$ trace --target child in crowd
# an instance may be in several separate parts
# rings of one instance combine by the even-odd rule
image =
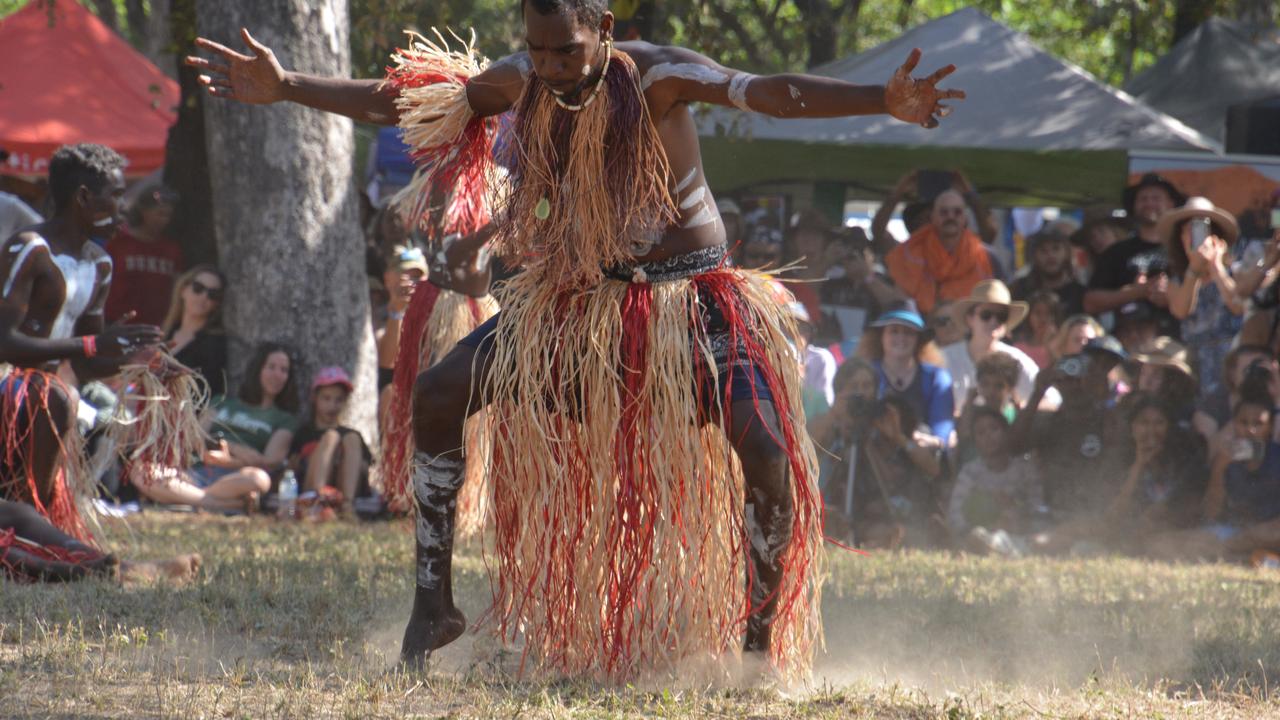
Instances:
[[[958,466],[962,466],[976,456],[974,418],[974,411],[980,408],[994,410],[1011,425],[1016,419],[1019,410],[1014,395],[1021,367],[1016,359],[1003,353],[992,353],[978,362],[976,369],[976,385],[970,390],[957,427],[958,444],[956,457]]]
[[[1025,457],[1016,457],[1012,454],[1010,424],[1005,415],[993,406],[983,405],[974,407],[969,411],[977,457],[964,465],[959,474],[951,496],[947,517],[948,525],[957,538],[969,537],[975,547],[1016,556],[1024,552],[1026,544],[1022,538],[1030,529],[1032,514],[1043,502],[1041,486],[1034,465]]]
[[[347,405],[354,386],[342,367],[332,366],[319,371],[312,382],[310,418],[294,436],[289,452],[291,465],[302,480],[302,490],[319,493],[326,487],[336,487],[341,494],[344,511],[349,511],[355,498],[369,493],[368,472],[373,457],[359,431],[339,424]]]
[[[1050,345],[1063,319],[1063,305],[1057,293],[1049,290],[1040,290],[1032,293],[1027,300],[1029,311],[1026,322],[1016,332],[1014,346],[1025,353],[1042,369],[1049,367],[1053,362]]]

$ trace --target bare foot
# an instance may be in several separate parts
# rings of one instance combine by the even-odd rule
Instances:
[[[455,608],[451,608],[442,614],[433,616],[415,613],[411,617],[406,629],[402,643],[401,660],[406,669],[417,671],[424,670],[433,651],[454,641],[464,633],[466,628],[466,619],[462,612]]]
[[[164,561],[148,562],[121,562],[119,568],[119,578],[122,583],[128,585],[153,582],[160,580],[176,586],[183,585],[195,578],[202,564],[202,557],[198,554],[185,554]]]

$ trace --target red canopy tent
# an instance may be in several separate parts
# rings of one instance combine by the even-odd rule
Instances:
[[[0,21],[0,148],[11,153],[7,161],[0,163],[0,174],[33,179],[46,175],[49,159],[58,145],[92,141],[111,147],[127,158],[126,176],[145,176],[162,166],[168,128],[173,124],[180,95],[178,85],[75,0],[34,0],[20,10]]]

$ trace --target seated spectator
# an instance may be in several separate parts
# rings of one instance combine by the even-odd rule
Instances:
[[[889,232],[888,226],[899,205],[908,200],[902,212],[902,220],[909,237],[929,222],[934,201],[939,193],[938,189],[921,188],[919,172],[913,170],[901,177],[879,208],[872,220],[870,234],[874,250],[879,256],[887,255],[901,242]],[[976,219],[979,235],[984,243],[991,244],[996,237],[997,229],[991,219],[990,211],[962,172],[952,172],[949,189],[958,193],[963,197]]]
[[[1053,362],[1050,345],[1063,320],[1062,305],[1057,294],[1048,290],[1040,290],[1031,294],[1027,301],[1029,309],[1026,323],[1016,330],[1014,346],[1026,354],[1042,369],[1050,366]]]
[[[1053,362],[1067,356],[1080,354],[1091,340],[1105,336],[1105,331],[1097,320],[1091,316],[1082,314],[1072,316],[1063,321],[1049,344],[1050,355]]]
[[[997,411],[1010,425],[1015,421],[1020,409],[1016,403],[1015,390],[1021,369],[1017,359],[1003,353],[993,352],[979,361],[976,370],[976,383],[967,394],[957,425],[956,465],[961,466],[973,458],[976,452],[973,423],[975,409],[985,408]]]
[[[1126,236],[1127,232],[1122,223],[1112,216],[1111,209],[1107,208],[1090,208],[1085,210],[1083,225],[1069,236],[1070,243],[1082,251],[1076,258],[1084,263],[1078,269],[1084,273],[1078,277],[1089,277],[1096,266],[1097,259],[1108,249],[1119,242]]]
[[[950,446],[954,429],[954,399],[950,373],[940,365],[941,356],[926,334],[923,320],[909,301],[885,311],[863,335],[858,348],[858,354],[871,363],[878,373],[877,398],[900,396],[912,407],[914,415],[922,419],[933,435],[945,446]]]
[[[1273,396],[1271,388],[1274,383],[1276,407],[1280,407],[1280,367],[1273,358],[1268,347],[1241,342],[1226,355],[1223,362],[1223,374],[1218,391],[1209,396],[1200,398],[1198,409],[1208,415],[1221,429],[1219,435],[1229,431],[1232,425],[1233,409],[1244,395],[1241,391],[1247,376],[1254,375],[1255,397]],[[1276,382],[1271,381],[1273,376],[1277,377]]]
[[[1161,328],[1168,325],[1162,323],[1161,314],[1153,304],[1146,302],[1130,302],[1119,308],[1114,314],[1113,336],[1128,353],[1134,353],[1147,346],[1163,333]]]
[[[1043,229],[1029,237],[1027,254],[1030,259],[1030,273],[1014,282],[1010,289],[1014,299],[1029,302],[1032,295],[1038,292],[1052,291],[1060,300],[1062,314],[1071,315],[1082,313],[1085,288],[1076,278],[1071,258],[1071,246],[1066,235],[1051,229]]]
[[[781,266],[783,262],[783,245],[781,232],[774,228],[758,224],[750,227],[742,247],[739,252],[738,266],[749,269],[775,269]]]
[[[837,362],[830,351],[812,344],[814,329],[806,309],[802,304],[794,300],[788,300],[787,305],[796,324],[796,335],[792,340],[800,355],[804,374],[802,389],[802,401],[806,419],[811,419],[826,413],[834,400],[833,380],[837,369]],[[779,285],[779,291],[786,296],[787,291]]]
[[[786,262],[798,264],[794,272],[789,272],[784,279],[788,289],[805,307],[811,318],[821,316],[821,302],[819,296],[820,281],[826,280],[828,268],[827,246],[831,236],[831,226],[817,211],[810,209],[796,214],[788,231],[784,248]]]
[[[197,372],[207,382],[211,397],[226,395],[227,341],[222,324],[222,310],[226,283],[225,276],[213,265],[198,265],[178,278],[167,315],[161,327],[170,351],[178,361]]]
[[[933,334],[933,342],[941,348],[964,340],[967,336],[968,331],[963,318],[957,317],[955,313],[957,301],[945,301],[939,303],[927,318],[929,331]]]
[[[1238,227],[1234,217],[1204,198],[1192,197],[1185,205],[1162,216],[1157,227],[1165,241],[1171,275],[1169,295],[1171,314],[1180,321],[1181,338],[1192,351],[1200,374],[1200,396],[1207,396],[1215,392],[1221,377],[1223,360],[1243,326],[1244,298],[1240,297],[1229,265],[1230,251],[1238,236]]]
[[[1024,404],[1031,394],[1034,380],[1040,367],[1022,351],[1002,340],[1006,334],[1026,317],[1029,308],[1025,303],[1011,300],[1008,288],[999,280],[987,280],[977,284],[967,298],[957,302],[954,314],[963,319],[969,331],[967,340],[942,348],[942,353],[952,379],[955,407],[962,407],[969,392],[976,382],[976,363],[993,352],[1002,352],[1016,359],[1021,369],[1015,393],[1019,402]],[[1056,402],[1056,395],[1050,395],[1050,402]]]
[[[399,348],[401,324],[411,296],[416,285],[428,276],[428,264],[421,248],[409,246],[402,246],[394,249],[389,258],[383,277],[383,284],[389,295],[387,318],[385,325],[375,331],[378,353],[378,386],[380,392],[391,384],[394,373],[394,367]]]
[[[1114,367],[1127,360],[1127,356],[1112,337],[1091,340],[1082,353],[1063,357],[1051,368],[1038,375],[1025,411],[1019,414],[1014,426],[1015,452],[1033,452],[1042,482],[1046,504],[1059,522],[1094,510],[1107,495],[1099,480],[1116,474],[1109,465],[1116,455],[1115,448],[1125,434],[1117,432],[1119,419],[1109,408],[1112,392],[1109,375]],[[1050,388],[1058,389],[1062,399],[1057,411],[1036,410]]]
[[[1139,364],[1136,388],[1139,394],[1160,398],[1169,409],[1177,427],[1184,430],[1194,430],[1206,439],[1212,438],[1217,430],[1217,423],[1208,415],[1197,410],[1198,385],[1195,374],[1187,360],[1187,351],[1184,346],[1171,338],[1161,337],[1149,343],[1131,357]],[[1136,395],[1126,396],[1124,404]]]
[[[303,482],[303,491],[317,492],[326,487],[335,487],[342,494],[344,510],[349,514],[354,498],[369,495],[368,471],[373,457],[358,430],[339,424],[354,388],[348,375],[341,367],[334,366],[319,370],[312,383],[309,418],[294,435],[289,450],[290,464]]]
[[[1280,445],[1272,439],[1274,419],[1269,399],[1246,397],[1237,404],[1232,420],[1235,440],[1231,452],[1219,455],[1213,462],[1208,487],[1203,496],[1201,526],[1191,530],[1167,534],[1152,539],[1147,548],[1153,556],[1170,559],[1214,559],[1247,554],[1255,550],[1280,548]]]
[[[1021,554],[1025,545],[1024,537],[1032,530],[1033,516],[1043,504],[1042,492],[1035,467],[1028,458],[1013,455],[1011,445],[1011,429],[1005,415],[993,407],[979,406],[972,411],[973,438],[977,457],[965,463],[959,473],[950,498],[947,521],[954,538],[969,540],[972,532],[971,545],[1008,554]]]
[[[922,313],[931,313],[940,302],[965,298],[980,281],[1001,277],[1002,273],[998,262],[980,238],[969,230],[964,198],[959,192],[950,189],[940,194],[933,202],[930,223],[919,229],[907,241],[887,253],[886,264],[890,276],[901,291],[915,302]]]
[[[1124,203],[1127,217],[1133,222],[1135,232],[1131,237],[1111,246],[1097,258],[1084,299],[1084,311],[1095,315],[1118,311],[1127,304],[1144,304],[1157,325],[1156,335],[1178,336],[1177,323],[1168,310],[1168,258],[1163,240],[1157,229],[1159,219],[1163,214],[1184,203],[1185,198],[1171,182],[1150,172],[1124,191]]]
[[[112,281],[104,312],[107,321],[116,321],[129,312],[137,313],[133,322],[159,326],[164,319],[165,307],[162,300],[171,296],[176,277],[183,269],[183,256],[179,245],[165,236],[165,232],[172,219],[177,194],[162,186],[141,194],[133,203],[126,215],[127,224],[120,227],[105,247],[112,260]]]
[[[820,286],[820,295],[822,314],[818,327],[818,344],[839,346],[841,357],[852,354],[868,320],[879,317],[881,308],[904,299],[893,286],[890,280],[876,271],[869,243],[861,228],[850,228],[848,232],[832,241],[829,247],[844,248],[842,263],[829,268],[826,281]]]
[[[844,439],[843,452],[833,474],[838,479],[829,490],[835,498],[847,495],[852,512],[848,518],[854,543],[864,547],[893,548],[905,544],[918,547],[933,544],[932,519],[939,511],[937,483],[943,472],[941,442],[918,426],[913,407],[900,396],[890,396],[868,406],[851,424],[862,431],[863,435]]]
[[[292,361],[286,347],[275,343],[262,343],[256,349],[248,364],[238,397],[222,397],[213,402],[210,432],[219,445],[205,453],[204,462],[184,471],[175,468],[135,467],[134,483],[141,494],[156,502],[167,504],[183,504],[216,511],[231,511],[256,508],[259,496],[271,487],[271,473],[284,468],[295,428],[298,399]]]
[[[1106,474],[1100,477],[1094,510],[1078,515],[1062,525],[1034,539],[1033,545],[1039,552],[1056,553],[1082,549],[1139,552],[1155,538],[1174,530],[1190,526],[1197,518],[1207,470],[1200,443],[1188,442],[1185,432],[1177,428],[1168,406],[1157,397],[1139,394],[1135,402],[1129,405],[1123,443],[1111,447],[1117,455],[1114,461],[1106,464]]]

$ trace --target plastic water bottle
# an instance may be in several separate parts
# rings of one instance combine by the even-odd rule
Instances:
[[[280,517],[290,519],[296,518],[296,507],[298,495],[298,484],[294,472],[290,470],[286,470],[280,482],[278,496]]]

